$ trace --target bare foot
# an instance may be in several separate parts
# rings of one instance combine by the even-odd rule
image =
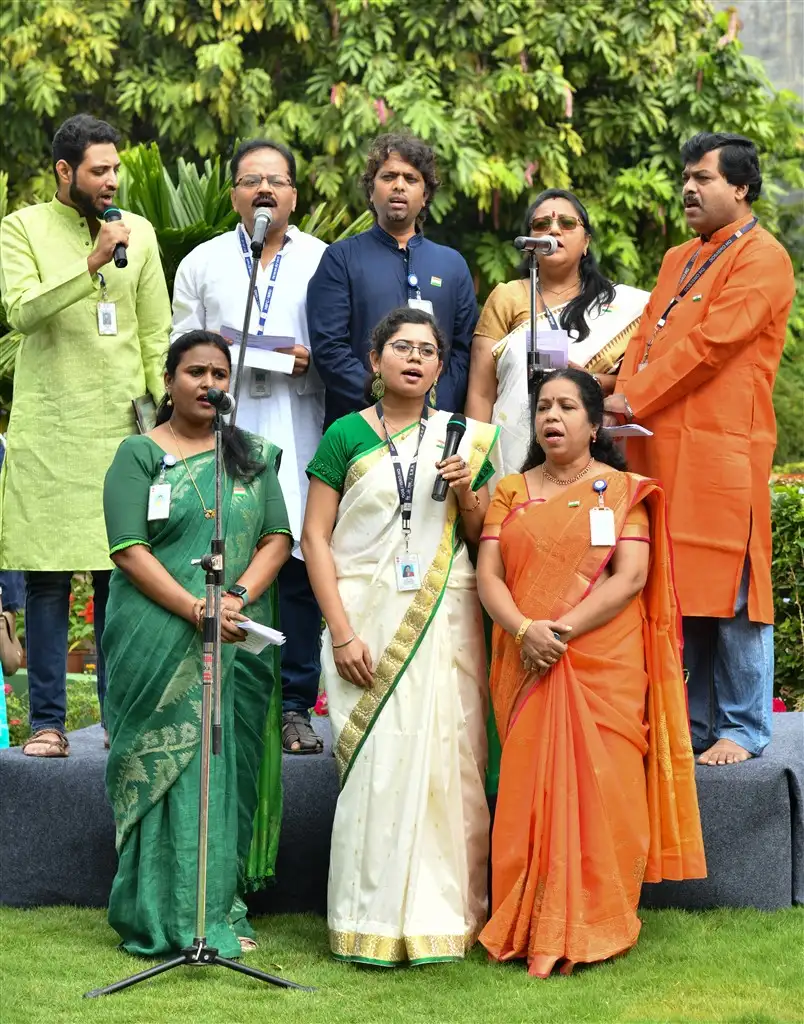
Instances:
[[[711,747],[698,757],[698,763],[707,766],[732,764],[742,762],[754,757],[751,753],[730,739],[720,739]]]
[[[250,938],[241,936],[239,937],[239,941],[242,953],[250,952],[256,950],[258,946],[256,941]]]

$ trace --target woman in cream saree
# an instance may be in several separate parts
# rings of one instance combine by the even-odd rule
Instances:
[[[590,246],[593,230],[586,210],[574,194],[558,189],[547,189],[533,201],[526,215],[525,235],[551,235],[559,241],[556,254],[539,259],[541,292],[538,298],[537,335],[541,340],[556,328],[569,332],[568,350],[570,363],[596,375],[606,394],[614,390],[617,369],[650,294],[628,285],[614,285],[602,275]],[[527,379],[527,357],[530,314],[529,282],[526,277],[495,286],[484,306],[473,338],[466,413],[475,418],[501,426],[501,476],[521,470],[530,439],[530,418]]]
[[[336,958],[386,966],[456,959],[473,943],[485,919],[489,816],[484,792],[486,700],[484,639],[473,570],[460,532],[480,529],[479,510],[487,505],[485,482],[493,471],[489,458],[496,440],[496,428],[470,421],[456,456],[442,466],[443,477],[459,483],[441,504],[431,498],[450,414],[436,411],[420,423],[422,398],[437,368],[425,362],[427,337],[440,337],[427,313],[401,309],[377,326],[374,351],[382,368],[384,421],[404,472],[418,453],[408,555],[403,540],[399,494],[388,442],[381,439],[375,410],[348,415],[331,426],[309,468],[312,479],[302,544],[316,594],[329,625],[323,639],[322,662],[341,788],[333,827],[328,902],[330,945]],[[424,375],[416,389],[397,382],[400,369],[417,362]],[[408,559],[418,555],[419,589],[400,589],[413,571]],[[390,348],[402,340],[412,347],[406,358],[396,356]],[[420,343],[421,361],[414,353],[411,338]],[[321,513],[327,502],[334,524]]]
[[[492,851],[492,916],[480,938],[494,959],[527,958],[531,975],[547,977],[557,963],[568,974],[576,963],[600,961],[629,949],[636,941],[641,926],[636,912],[643,881],[704,877],[705,868],[679,647],[679,618],[673,590],[663,494],[657,483],[612,468],[617,454],[601,440],[572,453],[573,424],[591,395],[594,435],[602,417],[602,394],[595,397],[587,376],[572,370],[542,386],[537,407],[537,433],[543,462],[500,481],[485,523],[478,576],[485,605],[495,619],[490,687],[495,718],[503,747]],[[612,520],[612,544],[590,539],[590,517],[598,514],[602,496]],[[575,383],[585,399],[574,410],[570,404]],[[550,411],[549,401],[561,401],[563,412]]]

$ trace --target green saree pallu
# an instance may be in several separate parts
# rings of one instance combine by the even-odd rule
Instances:
[[[114,812],[119,863],[109,902],[109,919],[131,954],[162,955],[188,946],[194,937],[200,772],[202,636],[192,625],[149,599],[118,569],[112,577],[103,644],[108,676],[106,710],[111,744],[107,769],[107,788]],[[281,681],[276,647],[255,656],[226,643],[222,648],[221,704],[223,745],[220,755],[211,757],[206,928],[207,941],[225,956],[240,956],[239,936],[253,936],[245,917],[244,890],[259,886],[272,876],[281,816]],[[209,551],[215,523],[204,516],[202,502],[211,508],[214,492],[214,453],[204,452],[166,469],[164,479],[172,487],[168,519],[147,521],[148,489],[161,478],[163,451],[148,436],[124,440],[106,477],[104,501],[111,553],[142,543],[188,592],[203,598],[205,573],[191,562]],[[250,438],[267,468],[249,483],[225,475],[221,511],[225,550],[225,587],[235,582],[246,569],[262,536],[290,531],[276,472],[280,451],[265,440]],[[275,585],[248,607],[247,615],[267,625],[276,621]]]

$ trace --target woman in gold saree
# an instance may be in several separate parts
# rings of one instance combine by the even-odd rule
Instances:
[[[672,582],[663,493],[657,483],[625,472],[623,459],[601,429],[604,393],[590,375],[572,368],[546,376],[538,390],[535,438],[523,471],[499,482],[485,521],[478,566],[478,586],[483,603],[494,621],[490,688],[495,719],[503,747],[492,847],[492,916],[479,938],[494,959],[526,958],[532,975],[546,978],[556,965],[568,974],[576,963],[599,961],[625,951],[635,943],[641,926],[636,912],[643,881],[704,877],[705,869],[679,645],[679,620]]]
[[[615,285],[602,274],[590,246],[594,233],[586,208],[572,192],[551,188],[538,195],[525,214],[524,235],[553,235],[559,244],[555,255],[540,258],[540,293],[537,297],[537,329],[539,339],[554,329],[569,332],[569,363],[595,374],[606,395],[614,391],[617,370],[629,339],[638,324],[649,293],[627,285]],[[473,337],[466,414],[501,426],[502,475],[520,471],[530,440],[530,418],[526,366],[530,303],[526,266],[520,279],[496,285],[484,306]]]
[[[489,459],[498,433],[492,426],[469,421],[457,454],[441,462],[450,414],[430,408],[444,350],[443,337],[428,312],[406,308],[393,311],[374,329],[372,354],[374,406],[341,418],[329,428],[308,470],[312,477],[301,543],[313,588],[328,625],[323,638],[322,663],[341,787],[333,828],[328,897],[330,947],[337,958],[385,966],[462,958],[485,921],[489,816],[484,792],[486,699],[485,648],[474,574],[463,539],[477,540],[489,500],[485,483],[494,470]],[[446,502],[435,502],[430,495],[439,474],[450,483]],[[411,465],[415,466],[407,538],[400,496],[409,498]]]

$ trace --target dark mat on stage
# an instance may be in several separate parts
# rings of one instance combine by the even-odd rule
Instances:
[[[644,886],[643,906],[696,908],[754,906],[768,911],[804,901],[804,713],[774,715],[774,740],[762,757],[739,765],[696,770],[709,870],[706,880]],[[68,759],[25,758],[18,749],[0,752],[0,904],[22,907],[67,903],[88,906],[105,906],[115,869],[113,826],[104,788],[105,755],[99,726],[71,734],[72,754]],[[283,757],[284,800],[283,829],[277,865],[277,885],[248,897],[250,906],[257,913],[325,911],[330,834],[338,788],[328,720],[314,721],[325,742],[324,754]]]

